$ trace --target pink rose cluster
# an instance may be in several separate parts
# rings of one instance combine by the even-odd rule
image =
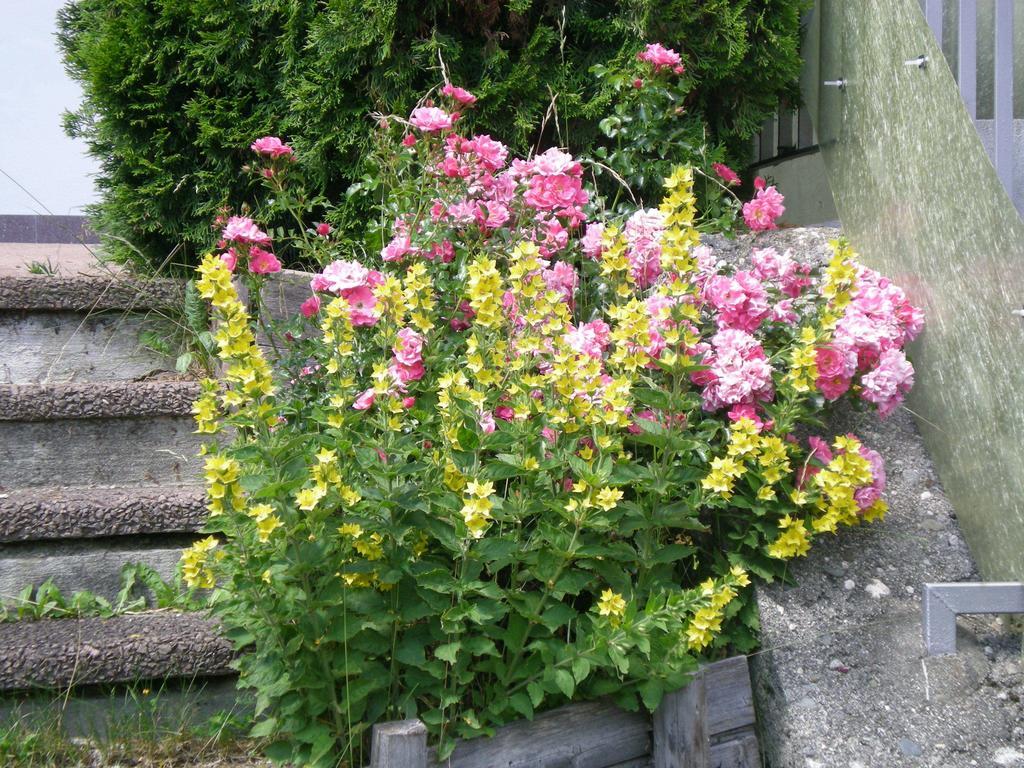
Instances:
[[[682,64],[680,55],[674,50],[657,43],[647,44],[645,49],[637,54],[637,59],[648,63],[652,65],[656,73],[668,69],[677,74],[682,74],[685,70]]]
[[[264,232],[249,217],[233,216],[227,220],[221,234],[222,239],[219,246],[226,249],[221,255],[221,259],[230,271],[234,273],[240,257],[246,262],[248,270],[254,274],[268,274],[280,271],[282,267],[276,255],[260,246],[270,246],[271,238]],[[234,244],[228,247],[228,243]]]
[[[753,335],[743,330],[727,328],[717,332],[712,338],[711,347],[704,355],[702,363],[709,368],[691,375],[692,380],[703,388],[702,396],[704,410],[712,411],[728,406],[743,404],[753,407],[759,403],[770,402],[774,396],[771,366],[762,346]]]
[[[784,198],[774,185],[766,186],[764,180],[759,177],[755,181],[755,197],[743,205],[742,210],[744,221],[751,230],[756,231],[772,230],[777,228],[776,220],[782,216],[786,209],[783,204]]]
[[[378,300],[373,289],[384,283],[384,277],[379,271],[368,269],[355,260],[336,260],[327,266],[311,280],[310,286],[314,293],[314,297],[303,305],[303,314],[310,317],[319,310],[320,302],[315,293],[330,293],[345,299],[348,305],[348,317],[354,327],[374,326],[378,321],[380,316],[377,310]]]
[[[923,328],[924,318],[920,309],[912,305],[903,290],[873,270],[861,266],[851,296],[851,300],[837,324],[830,344],[816,350],[816,361],[818,376],[816,385],[828,400],[835,400],[848,391],[855,376],[860,376],[860,398],[876,405],[880,416],[886,417],[900,404],[914,383],[914,371],[903,350],[904,346],[917,337]]]
[[[656,209],[639,209],[627,220],[624,230],[627,247],[627,257],[630,263],[632,275],[641,289],[649,288],[662,273],[660,260],[661,254],[661,238],[665,228],[665,215]]]
[[[400,216],[394,221],[390,241],[382,248],[381,256],[386,261],[398,261],[408,257],[437,258],[446,263],[454,259],[453,243],[478,234],[487,237],[499,230],[508,230],[513,239],[531,241],[537,244],[543,256],[548,259],[568,246],[572,230],[585,222],[584,206],[590,201],[583,184],[582,164],[566,152],[553,147],[530,160],[516,158],[509,162],[509,149],[486,134],[467,138],[452,132],[431,143],[426,169],[434,178],[436,194],[427,217],[415,219]]]

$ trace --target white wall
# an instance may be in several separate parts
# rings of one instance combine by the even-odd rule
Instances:
[[[0,0],[0,74],[0,190],[0,214],[80,214],[82,206],[97,199],[91,177],[98,165],[85,154],[84,142],[68,138],[61,128],[61,115],[64,110],[76,107],[80,99],[79,87],[64,72],[55,38],[57,12],[64,0]],[[7,175],[25,187],[42,205],[15,184]]]

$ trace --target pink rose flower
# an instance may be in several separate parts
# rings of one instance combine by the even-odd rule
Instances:
[[[247,217],[234,216],[229,218],[227,223],[222,232],[223,239],[227,241],[263,245],[269,245],[272,239],[257,227],[253,220]]]
[[[237,254],[236,249],[232,247],[227,249],[227,251],[221,254],[220,258],[229,272],[234,272],[237,265]]]
[[[872,482],[870,486],[860,488],[853,494],[859,508],[864,511],[880,500],[885,489],[887,481],[884,462],[879,453],[861,444],[859,453],[868,460],[871,466]]]
[[[383,260],[387,262],[400,260],[405,255],[415,250],[412,245],[410,236],[407,234],[396,234],[392,239],[381,251],[381,256]]]
[[[745,222],[752,231],[777,230],[776,220],[783,215],[786,209],[783,205],[784,198],[777,190],[775,186],[764,187],[764,181],[758,178],[762,186],[757,191],[754,199],[744,204],[742,209]]]
[[[470,106],[476,102],[477,98],[470,92],[460,87],[454,86],[448,82],[441,90],[442,95],[450,97],[459,103],[465,106]]]
[[[725,164],[719,163],[712,163],[712,168],[717,175],[728,185],[732,185],[739,184],[741,180],[737,173]]]
[[[365,285],[370,271],[358,262],[353,260],[336,260],[325,267],[321,275],[314,277],[313,290],[330,291],[339,295],[346,291],[354,289]]]
[[[395,358],[400,365],[413,366],[422,361],[422,351],[424,340],[421,334],[410,328],[402,328],[397,335],[397,340],[393,347]]]
[[[496,428],[496,425],[493,414],[489,411],[482,411],[479,416],[478,425],[484,434],[490,434],[494,432]]]
[[[901,349],[889,349],[881,354],[876,368],[861,378],[862,387],[861,398],[877,405],[880,418],[885,418],[901,403],[905,394],[912,388],[914,381],[914,369]]]
[[[374,403],[376,396],[375,391],[371,388],[366,390],[357,397],[353,405],[353,409],[358,410],[368,410]]]
[[[281,264],[273,253],[264,250],[255,245],[250,247],[248,264],[250,272],[257,274],[264,274],[275,273],[281,271]]]
[[[283,143],[278,137],[270,136],[265,136],[255,141],[250,145],[250,149],[255,152],[262,155],[274,158],[285,157],[290,157],[294,154],[294,150],[288,145]]]
[[[415,135],[410,133],[405,135],[402,140],[401,143],[402,146],[407,148],[412,147],[416,144],[417,139],[416,139]]]
[[[327,237],[332,232],[332,228],[329,224],[325,222],[321,222],[316,225],[316,232],[319,236],[323,237]]]
[[[605,226],[601,223],[588,223],[584,235],[580,240],[582,252],[591,259],[598,260],[604,250],[603,237]]]
[[[452,128],[453,118],[443,110],[436,107],[420,107],[413,110],[410,119],[410,123],[415,127],[425,132],[435,132]]]
[[[515,415],[513,407],[508,406],[498,406],[494,411],[494,416],[504,421],[512,421]]]
[[[375,310],[378,302],[372,288],[367,284],[344,292],[343,296],[349,302],[349,319],[353,326],[360,327],[373,326],[378,322],[379,316]]]
[[[668,67],[674,71],[678,69],[677,74],[681,74],[681,58],[679,54],[672,49],[664,47],[659,43],[653,43],[647,45],[644,51],[637,54],[638,59],[652,64],[656,72]]]
[[[415,405],[415,397],[411,396],[402,399],[402,407],[407,410],[411,408]]]
[[[817,348],[815,361],[818,375],[815,384],[828,401],[834,401],[848,391],[857,366],[857,355],[852,349],[834,345]]]
[[[315,294],[301,304],[300,309],[301,312],[304,317],[311,318],[320,312],[320,298]]]

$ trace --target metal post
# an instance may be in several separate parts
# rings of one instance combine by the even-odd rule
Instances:
[[[925,583],[923,591],[923,630],[926,655],[952,654],[956,652],[956,616],[962,614],[999,613],[1024,613],[1024,583],[1008,582],[1004,583],[943,583],[937,584]]]
[[[993,161],[997,174],[1004,185],[1010,197],[1014,200],[1014,172],[1013,81],[1013,66],[1014,46],[1013,33],[1015,0],[996,0],[995,4],[994,91],[994,129],[995,135]]]

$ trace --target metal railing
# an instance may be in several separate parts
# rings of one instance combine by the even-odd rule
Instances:
[[[965,106],[981,137],[998,176],[1019,211],[1024,212],[1024,191],[1019,167],[1024,165],[1024,108],[1018,106],[1015,124],[1015,88],[1024,90],[1024,78],[1019,74],[1015,85],[1015,67],[1024,71],[1024,46],[1015,45],[1015,24],[1024,24],[1024,4],[1016,0],[941,0],[920,0],[925,17],[946,57],[957,81]],[[979,110],[980,85],[984,86],[985,110]],[[1024,103],[1019,93],[1016,100]]]

